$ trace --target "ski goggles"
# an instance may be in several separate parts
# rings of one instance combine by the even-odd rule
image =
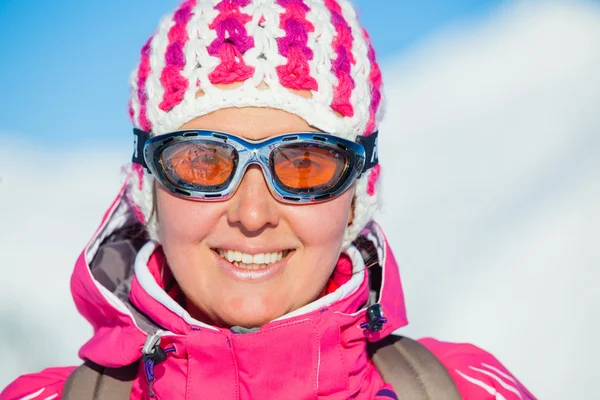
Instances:
[[[377,132],[365,137],[359,136],[355,142],[326,134],[313,132],[285,134],[258,141],[250,141],[231,134],[206,130],[183,130],[150,138],[150,133],[134,128],[134,151],[133,162],[140,164],[155,176],[158,182],[173,194],[185,198],[206,201],[225,200],[234,194],[249,166],[255,164],[261,167],[271,192],[277,200],[287,203],[312,203],[328,200],[340,195],[352,185],[359,176],[378,163],[376,147]]]

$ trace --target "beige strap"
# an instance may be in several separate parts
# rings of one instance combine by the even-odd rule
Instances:
[[[425,347],[419,343],[406,337],[390,336],[380,341],[369,345],[369,349],[372,355],[372,360],[382,376],[384,381],[391,384],[401,400],[461,400],[461,396],[448,372],[436,357]]]
[[[138,371],[138,362],[125,367],[119,368],[105,368],[89,361],[88,360],[73,372],[66,381],[61,399],[64,400],[129,400],[133,383]]]

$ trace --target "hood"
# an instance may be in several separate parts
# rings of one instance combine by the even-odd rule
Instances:
[[[366,341],[379,341],[407,323],[403,294],[397,265],[381,229],[374,223],[370,224],[340,258],[339,267],[343,260],[350,260],[353,273],[351,278],[339,285],[334,285],[327,295],[297,310],[256,329],[248,331],[215,327],[194,319],[157,279],[159,245],[146,237],[140,224],[136,207],[129,197],[125,184],[101,220],[100,225],[77,260],[71,282],[72,295],[78,310],[93,325],[94,335],[80,350],[80,357],[107,367],[123,367],[140,359],[145,342],[152,334],[161,338],[161,345],[172,349],[167,362],[157,366],[157,377],[169,368],[178,371],[188,392],[194,384],[190,373],[216,382],[213,397],[207,387],[202,387],[202,398],[229,398],[223,395],[223,385],[234,388],[237,394],[231,398],[274,398],[276,392],[252,392],[253,383],[272,380],[278,364],[284,363],[293,374],[314,366],[311,377],[296,393],[330,391],[356,391],[369,377],[364,367],[370,363],[366,354]],[[368,312],[376,302],[387,320],[378,331],[366,327],[369,321]],[[369,246],[376,249],[377,257],[365,260],[364,249]],[[289,389],[290,377],[283,374],[277,382]],[[231,376],[221,377],[227,369],[233,371]],[[274,382],[270,390],[276,390],[278,383]]]

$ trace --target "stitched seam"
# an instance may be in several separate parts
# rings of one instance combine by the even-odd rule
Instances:
[[[339,356],[342,366],[343,370],[344,382],[344,389],[347,393],[349,390],[349,384],[348,369],[346,363],[346,361],[342,353],[341,344],[342,338],[341,329],[338,323],[338,329],[340,340],[338,341],[337,348]]]
[[[288,326],[302,323],[309,322],[314,330],[316,335],[316,359],[317,363],[319,355],[318,352],[320,352],[320,336],[316,325],[314,320],[308,318],[302,320],[291,322],[271,329],[268,331],[273,331],[284,328]],[[317,370],[316,364],[314,368],[315,383],[314,390],[314,398],[317,399],[318,397],[317,383],[318,379]],[[250,333],[243,335],[246,336],[256,336],[267,333],[259,331],[258,332]]]
[[[186,352],[187,370],[186,391],[186,400],[190,400],[191,398],[192,387],[193,377],[192,370],[192,366],[189,348],[186,343]]]
[[[421,377],[421,375],[418,370],[414,366],[414,358],[410,356],[410,354],[401,346],[399,347],[394,344],[394,348],[396,348],[402,355],[407,362],[406,363],[416,378],[417,382],[424,393],[429,400],[433,400],[430,395],[427,387]]]
[[[240,400],[239,399],[240,397],[239,380],[239,370],[236,357],[235,355],[233,339],[232,341],[228,336],[227,339],[229,343],[235,371],[235,393],[236,399]]]
[[[93,395],[93,400],[97,400],[100,396],[99,395],[99,390],[102,383],[103,378],[106,371],[106,368],[103,367],[101,370],[99,377],[96,381],[94,388]]]
[[[319,332],[316,325],[314,321],[310,320],[311,323],[315,332],[316,338],[316,361],[315,368],[314,393],[315,399],[318,399],[318,387],[320,363],[321,351],[320,347],[321,345]]]

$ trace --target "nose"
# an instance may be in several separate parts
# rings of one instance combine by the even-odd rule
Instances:
[[[273,227],[277,225],[279,221],[278,202],[273,197],[269,190],[262,171],[259,166],[251,165],[246,172],[234,196],[230,199],[227,214],[228,222],[232,224],[237,224],[244,230],[246,235],[250,235],[258,233],[265,228],[269,226]]]

